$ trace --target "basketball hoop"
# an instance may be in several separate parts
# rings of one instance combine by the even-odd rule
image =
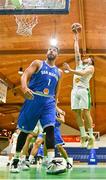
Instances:
[[[16,33],[19,35],[26,36],[31,36],[32,34],[32,30],[38,23],[38,19],[36,15],[15,15],[15,17],[17,25],[17,29]]]

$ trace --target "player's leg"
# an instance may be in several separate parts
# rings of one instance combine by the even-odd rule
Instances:
[[[34,159],[34,158],[37,153],[40,146],[43,142],[43,134],[39,134],[34,144],[30,154],[29,158],[30,164]]]
[[[16,155],[15,153],[13,161],[11,165],[10,172],[20,172],[20,165],[21,163],[19,157],[20,159],[20,154],[22,149],[24,145],[28,134],[24,132],[21,131],[18,137],[17,141],[16,150]]]
[[[27,100],[25,101],[23,106],[20,112],[18,120],[18,127],[21,131],[21,132],[18,137],[16,149],[16,153],[14,157],[13,164],[12,162],[11,170],[9,171],[14,172],[19,172],[19,169],[17,167],[19,163],[19,159],[20,153],[25,143],[28,133],[33,132],[34,129],[38,121],[40,112],[41,112],[41,106],[40,102],[39,102],[36,100],[40,98],[38,96],[34,96],[34,98],[31,102],[31,100]],[[39,113],[38,111],[39,108]]]
[[[46,102],[48,104],[46,104],[44,109],[43,110],[42,115],[40,121],[45,133],[46,133],[46,144],[47,150],[48,162],[47,171],[45,171],[49,174],[57,174],[65,171],[66,169],[67,168],[62,165],[64,164],[60,164],[56,162],[54,158],[55,156],[54,138],[54,129],[55,123],[56,111],[56,107],[55,100],[53,98],[49,98]]]
[[[94,143],[95,139],[93,135],[93,128],[92,126],[93,122],[90,111],[91,103],[90,93],[88,89],[85,89],[81,90],[81,94],[80,92],[81,97],[80,106],[83,110],[83,116],[85,121],[85,125],[87,130],[89,134],[89,137],[91,137],[87,140],[89,141],[88,144],[88,148],[90,149],[94,147]]]
[[[37,164],[40,164],[38,165],[42,164],[42,161],[44,157],[44,146],[45,145],[41,144],[38,149],[37,156]]]
[[[14,157],[14,153],[11,152],[9,155],[8,159],[7,166],[10,166],[12,158]]]
[[[49,156],[48,157],[48,161],[47,172],[49,174],[57,174],[62,173],[66,171],[66,167],[63,162],[52,157],[52,158],[51,160]],[[50,132],[48,134],[48,130],[46,129],[45,133],[46,131],[46,137],[47,135],[46,140],[47,154],[48,155],[50,155],[49,154],[50,152],[52,156],[52,152],[50,151],[48,153],[48,147],[49,147],[49,151],[51,146],[51,148],[52,150],[54,146],[53,145],[55,145],[51,143],[51,145],[49,146],[48,146],[48,142],[50,145],[50,140],[51,142],[54,138],[55,141],[54,134],[53,132],[53,136],[54,137],[50,138]],[[49,127],[48,126],[49,130],[50,131],[51,131],[51,128]],[[53,130],[54,132],[54,129]]]
[[[22,170],[28,170],[30,167],[30,163],[26,158],[28,154],[29,146],[30,143],[33,137],[33,134],[30,133],[30,135],[29,133],[27,137],[24,145],[21,152],[21,160],[22,166]]]
[[[60,144],[58,144],[57,147],[58,151],[60,152],[62,156],[66,161],[67,165],[67,169],[73,168],[72,167],[72,165],[70,161],[67,153],[63,146]]]
[[[16,148],[16,153],[13,160],[13,163],[12,163],[10,171],[13,172],[19,172],[19,168],[18,167],[20,166],[20,162],[19,159],[21,151],[26,141],[27,136],[29,132],[33,131],[33,130],[36,125],[38,120],[36,118],[36,113],[39,114],[34,110],[38,108],[35,107],[38,107],[38,103],[36,102],[35,104],[34,99],[33,101],[27,100],[26,100],[23,106],[19,115],[18,122],[18,128],[22,130],[21,131],[18,137]]]
[[[55,120],[56,112],[55,99],[53,98],[48,98],[45,104],[45,108],[43,109],[42,114],[40,120],[42,126],[43,128],[45,134],[46,132],[46,141],[47,153],[49,163],[51,160],[52,162],[52,160],[55,156],[54,137],[54,132]]]
[[[44,131],[46,134],[46,143],[47,153],[48,159],[48,163],[52,161],[55,156],[54,143],[54,126],[49,126],[45,128],[44,127]]]
[[[74,89],[76,90],[72,90],[71,95],[71,105],[72,111],[73,109],[76,115],[76,119],[78,126],[80,130],[81,138],[81,145],[82,147],[86,147],[86,142],[88,139],[88,137],[86,133],[84,122],[82,116],[82,108],[83,110],[82,106],[83,102],[82,104],[81,98],[77,98],[82,95],[82,97],[83,97],[82,93],[83,89]]]
[[[43,149],[44,153],[43,162],[42,164],[45,166],[47,166],[48,162],[47,152],[46,141],[46,133],[43,133],[43,140],[44,138]]]
[[[55,127],[54,131],[55,141],[55,145],[60,153],[61,153],[62,157],[66,160],[68,170],[70,168],[72,168],[72,165],[70,161],[67,153],[63,146],[64,144],[64,143],[63,139],[61,135],[60,129],[58,126],[57,128]]]
[[[83,113],[84,113],[84,117],[88,131],[89,135],[89,138],[87,148],[90,149],[94,148],[95,140],[95,138],[93,134],[93,128],[92,119],[91,115],[90,110],[84,110]]]
[[[33,135],[32,134],[28,134],[26,141],[23,147],[22,151],[21,155],[22,153],[22,156],[25,156],[25,159],[28,154],[29,145],[31,141],[31,140],[33,137]]]

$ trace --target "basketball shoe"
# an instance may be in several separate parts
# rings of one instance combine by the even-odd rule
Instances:
[[[21,169],[21,163],[19,159],[13,159],[13,161],[10,167],[10,172],[15,173],[19,173]]]
[[[94,148],[95,141],[95,137],[94,136],[90,136],[92,137],[89,137],[87,148],[87,149],[91,149]]]
[[[66,168],[67,169],[65,165],[64,165],[62,160],[54,160],[56,159],[53,160],[48,164],[46,172],[48,173],[46,174],[54,174],[54,175],[66,172]]]
[[[89,139],[89,136],[87,135],[82,137],[81,138],[81,147],[83,148],[87,147],[87,143]]]

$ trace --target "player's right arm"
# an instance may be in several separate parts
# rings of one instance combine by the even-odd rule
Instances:
[[[79,47],[78,38],[78,34],[76,32],[74,35],[74,45],[75,57],[76,67],[80,65],[81,61],[81,55],[79,51]]]
[[[33,61],[27,69],[26,69],[21,77],[21,82],[22,90],[25,96],[25,98],[29,99],[33,99],[33,91],[32,90],[28,88],[28,82],[30,79],[33,73],[37,72],[41,65],[41,61],[40,60],[36,60],[34,61]]]

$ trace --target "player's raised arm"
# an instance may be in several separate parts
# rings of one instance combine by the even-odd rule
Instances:
[[[75,58],[76,66],[78,66],[81,62],[81,55],[79,51],[79,44],[78,40],[79,42],[78,34],[81,30],[81,26],[82,27],[79,23],[74,23],[72,26],[72,31],[74,34],[74,44]]]

